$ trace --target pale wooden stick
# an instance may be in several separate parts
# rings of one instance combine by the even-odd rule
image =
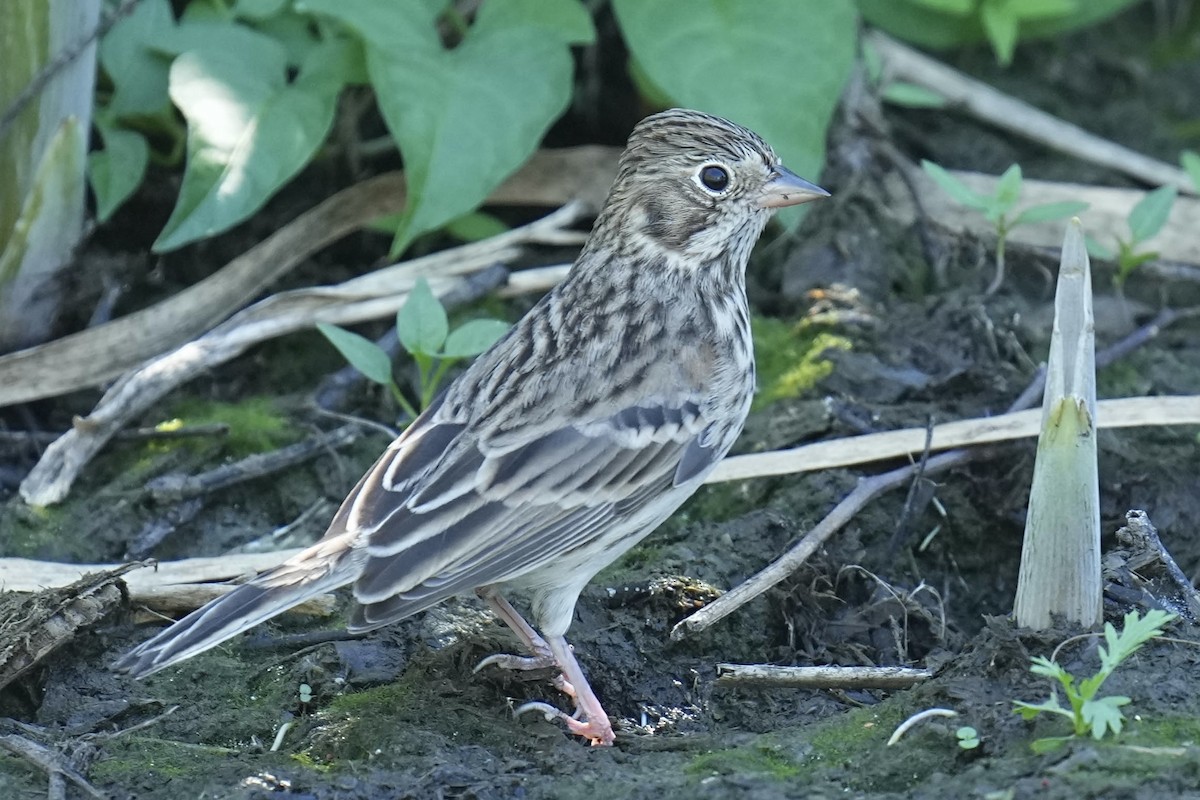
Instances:
[[[814,471],[918,454],[924,450],[928,431],[924,428],[911,428],[820,442],[791,449],[728,457],[708,477],[706,482],[711,483]],[[1098,427],[1105,428],[1200,424],[1200,395],[1184,396],[1138,397],[1103,400],[1098,403]],[[932,429],[930,449],[934,451],[993,443],[1037,436],[1040,428],[1041,408],[941,424]]]
[[[900,667],[830,666],[780,666],[760,664],[746,665],[742,664],[718,663],[715,685],[723,687],[743,687],[829,689],[907,689],[933,676],[931,670]]]

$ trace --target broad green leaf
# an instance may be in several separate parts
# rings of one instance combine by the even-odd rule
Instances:
[[[259,32],[271,38],[284,47],[290,67],[297,67],[304,63],[311,53],[324,40],[314,29],[312,17],[291,12],[285,12],[256,22],[254,27]]]
[[[955,16],[963,16],[971,14],[974,9],[976,0],[911,0],[914,5],[921,6],[930,10]]]
[[[115,86],[108,108],[116,115],[154,115],[169,108],[168,87],[168,72],[170,61],[157,51],[158,42],[176,28],[169,0],[141,0],[127,17],[120,20],[106,33],[99,46],[99,61]]]
[[[449,222],[444,230],[452,236],[466,242],[480,241],[507,232],[509,227],[493,215],[482,212],[472,212]]]
[[[1200,192],[1200,153],[1190,150],[1182,151],[1181,158],[1181,165],[1188,175],[1195,189]]]
[[[263,20],[277,15],[287,7],[289,0],[236,0],[233,6],[233,11],[236,16],[257,20]]]
[[[1062,736],[1058,737],[1044,737],[1033,741],[1030,745],[1035,754],[1044,754],[1052,752],[1060,748],[1074,737],[1069,736]]]
[[[556,9],[556,5],[578,5],[578,0],[552,0],[535,5],[529,0],[488,0],[462,42],[452,50],[443,49],[435,24],[441,3],[396,3],[391,0],[308,0],[306,7],[335,18],[354,29],[366,42],[367,67],[383,115],[404,156],[409,197],[392,250],[401,251],[414,237],[475,209],[497,185],[532,154],[548,127],[567,108],[573,88],[573,62],[568,45],[584,34],[577,11]]]
[[[112,123],[110,113],[98,113],[93,120],[105,147],[88,155],[88,175],[97,203],[97,216],[100,223],[108,220],[115,211],[139,186],[144,176],[149,159],[149,146],[141,133],[116,126]]]
[[[1085,239],[1087,251],[1092,257],[1104,260],[1111,260],[1117,255],[1116,251],[1088,235]]]
[[[392,365],[387,353],[370,340],[358,334],[324,322],[317,322],[317,328],[343,356],[350,364],[368,379],[379,384],[388,385],[392,383]]]
[[[445,310],[439,301],[433,294],[426,280],[421,277],[410,292],[404,304],[397,313],[397,332],[400,342],[410,354],[429,356],[438,354],[446,341],[448,332],[448,320]]]
[[[216,51],[240,56],[247,68],[256,69],[268,67],[273,63],[280,48],[279,43],[250,27],[230,19],[214,20],[203,19],[183,21],[177,26],[165,31],[150,45],[156,52],[169,56],[177,56],[187,52],[206,51]]]
[[[939,165],[933,162],[923,159],[921,163],[923,170],[945,191],[957,202],[974,209],[983,210],[989,207],[990,199],[972,190]]]
[[[446,339],[442,354],[447,357],[457,358],[474,356],[484,352],[505,335],[510,326],[501,320],[489,319],[470,320],[452,331]]]
[[[171,70],[171,96],[188,121],[188,163],[176,208],[152,249],[161,253],[226,230],[250,216],[309,161],[325,139],[332,124],[340,84],[337,77],[306,71],[290,85],[285,82],[286,55],[275,43],[252,54],[214,49],[186,52],[174,61]]]
[[[884,100],[893,104],[913,108],[940,108],[945,106],[947,102],[945,98],[937,93],[923,86],[900,81],[889,83],[883,87],[881,95]]]
[[[1004,0],[1011,14],[1021,21],[1049,19],[1064,17],[1075,12],[1078,7],[1078,0]]]
[[[1132,243],[1136,245],[1157,235],[1167,221],[1178,192],[1174,186],[1163,186],[1148,193],[1136,204],[1129,214],[1128,223],[1133,238]]]
[[[662,89],[678,105],[717,114],[752,129],[769,142],[790,169],[815,181],[823,165],[826,130],[853,64],[858,21],[854,4],[848,0],[701,0],[614,0],[613,7],[630,52],[652,83]],[[799,218],[798,211],[782,215],[785,223]]]
[[[1000,64],[1007,66],[1011,63],[1018,37],[1019,21],[1009,8],[1006,0],[983,0],[980,10],[980,19],[985,33]]]
[[[1080,201],[1062,201],[1058,202],[1035,205],[1025,209],[1016,217],[1012,224],[1014,226],[1029,223],[1043,223],[1071,217],[1081,213],[1089,207],[1088,203]]]
[[[1022,172],[1019,164],[1013,164],[999,177],[993,196],[993,207],[998,213],[1002,214],[1010,210],[1019,198],[1022,184]]]
[[[1122,696],[1110,696],[1084,703],[1081,712],[1082,719],[1090,731],[1094,739],[1099,740],[1103,738],[1107,731],[1111,730],[1113,734],[1119,734],[1122,728],[1124,719],[1120,707],[1131,703],[1130,698]]]

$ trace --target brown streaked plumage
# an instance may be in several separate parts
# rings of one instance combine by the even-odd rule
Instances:
[[[642,539],[691,495],[740,434],[754,387],[754,368],[743,276],[749,253],[775,207],[806,202],[827,194],[783,168],[771,148],[749,129],[695,111],[672,110],[644,119],[630,136],[612,191],[587,243],[567,278],[461,375],[386,451],[345,500],[320,543],[197,611],[125,655],[117,667],[140,677],[201,652],[321,592],[352,583],[357,606],[350,628],[361,632],[401,619],[455,594],[476,590],[519,636],[533,657],[496,656],[483,663],[519,668],[554,664],[563,672],[555,683],[576,701],[575,717],[540,702],[524,706],[561,719],[571,731],[601,745],[613,742],[612,727],[564,639],[580,591],[596,573]],[[529,595],[536,631],[499,593],[510,587]]]

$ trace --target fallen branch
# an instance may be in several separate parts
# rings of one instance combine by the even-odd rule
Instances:
[[[934,92],[974,117],[1019,136],[1037,142],[1057,151],[1113,170],[1154,186],[1171,185],[1185,193],[1196,194],[1197,190],[1183,170],[1095,135],[1003,93],[988,84],[971,78],[875,30],[866,37],[883,59],[889,77],[914,83]]]
[[[833,689],[906,689],[932,677],[931,670],[900,667],[827,666],[780,666],[759,664],[751,665],[720,663],[717,667],[717,678],[714,685],[727,688],[755,687],[772,688]]]
[[[318,320],[343,325],[394,314],[403,304],[418,278],[426,277],[435,294],[450,292],[462,275],[478,271],[515,256],[518,247],[529,242],[562,241],[566,227],[578,219],[582,209],[578,204],[570,204],[526,226],[485,240],[387,267],[332,287],[321,287],[281,292],[246,308],[203,336],[149,362],[113,383],[89,416],[76,420],[75,427],[49,446],[19,488],[22,497],[29,505],[44,506],[64,500],[78,475],[110,438],[170,391],[200,373],[228,361],[261,341],[312,327]]]

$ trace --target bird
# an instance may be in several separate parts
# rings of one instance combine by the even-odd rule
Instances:
[[[321,593],[351,584],[356,603],[348,624],[351,632],[370,631],[414,614],[452,596],[474,592],[512,629],[529,655],[496,654],[479,665],[515,669],[556,668],[555,686],[575,702],[573,715],[545,702],[526,703],[516,713],[540,712],[597,747],[614,744],[614,728],[565,638],[580,592],[593,577],[661,524],[696,490],[740,435],[756,387],[745,273],[751,251],[775,210],[830,196],[827,191],[789,171],[764,139],[742,125],[695,110],[671,109],[646,117],[632,129],[607,200],[568,275],[469,367],[394,440],[343,501],[322,539],[288,560],[191,613],[119,658],[114,668],[140,678],[190,658]],[[510,589],[527,596],[533,625],[508,601]]]

